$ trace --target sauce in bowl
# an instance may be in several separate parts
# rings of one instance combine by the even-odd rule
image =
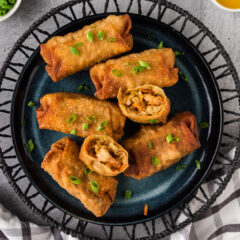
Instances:
[[[240,9],[240,0],[216,0],[219,4],[227,8],[232,9]]]

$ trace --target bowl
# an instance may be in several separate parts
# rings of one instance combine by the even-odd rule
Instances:
[[[23,0],[17,0],[15,4],[11,10],[4,16],[0,16],[0,22],[2,22],[6,20],[10,17],[16,12],[20,5],[22,1]]]
[[[228,8],[222,5],[215,0],[212,0],[213,3],[220,8],[227,11],[232,12],[240,12],[240,7],[237,9]]]

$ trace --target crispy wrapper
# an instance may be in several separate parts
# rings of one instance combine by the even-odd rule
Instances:
[[[142,179],[150,176],[160,171],[169,167],[177,162],[184,157],[200,147],[200,142],[198,136],[197,122],[195,116],[189,112],[182,112],[184,113],[175,114],[166,125],[158,125],[144,126],[133,136],[128,138],[123,144],[123,145],[129,154],[129,168],[125,171],[125,175],[131,177],[138,179]],[[167,142],[166,138],[170,133],[175,140],[169,143]],[[152,147],[149,147],[149,142],[152,142]]]
[[[169,48],[165,48],[161,49],[152,49],[144,51],[140,53],[136,53],[125,56],[117,59],[109,60],[107,62],[98,64],[94,66],[90,69],[90,75],[93,82],[97,90],[95,94],[96,98],[103,99],[112,98],[116,97],[119,89],[120,88],[125,91],[127,89],[134,88],[146,84],[155,85],[161,87],[168,87],[173,85],[177,83],[178,79],[178,69],[174,67],[175,60],[175,56],[173,50]],[[148,64],[148,68],[144,68],[140,66],[139,60]],[[137,71],[136,66],[138,69]]]
[[[82,29],[75,32],[71,32],[64,36],[58,36],[52,37],[47,43],[39,45],[41,49],[40,53],[47,65],[46,70],[54,82],[56,82],[67,76],[88,68],[93,65],[112,57],[131,50],[133,43],[132,36],[129,32],[131,28],[131,19],[128,14],[116,16],[111,15],[104,19],[82,28]],[[89,31],[92,33],[93,37],[92,42],[86,37]],[[102,31],[104,36],[101,41],[98,36],[99,31]],[[75,47],[75,54],[71,51],[71,47]]]
[[[128,154],[126,150],[109,136],[101,135],[89,135],[84,141],[81,148],[79,156],[82,161],[92,170],[104,176],[115,176],[119,174],[125,170],[128,166]]]
[[[119,139],[124,134],[123,130],[125,123],[125,118],[116,104],[106,101],[101,101],[95,98],[84,95],[72,93],[53,93],[43,96],[40,100],[41,105],[36,111],[38,123],[40,129],[48,129],[62,132],[67,133],[71,133],[72,130],[74,130],[76,135],[83,137],[87,137],[91,134],[102,134],[111,136],[115,139]],[[84,123],[88,125],[87,129],[83,129]],[[74,121],[74,117],[76,118]]]
[[[152,120],[158,123],[164,123],[167,121],[167,117],[170,111],[170,101],[167,97],[162,89],[156,86],[152,85],[144,85],[132,89],[128,89],[124,92],[119,88],[118,97],[119,107],[124,115],[133,121],[141,123],[151,123]]]
[[[102,176],[94,172],[87,175],[83,172],[86,166],[78,157],[79,153],[79,146],[73,141],[66,137],[58,141],[51,146],[51,150],[47,153],[42,163],[41,167],[52,176],[53,179],[63,188],[69,193],[81,201],[85,207],[95,215],[95,216],[100,217],[106,213],[113,202],[115,197],[118,181],[111,177]],[[90,183],[92,180],[98,183],[99,189],[98,193],[96,193],[91,189]],[[76,184],[71,181],[69,177],[76,177],[80,180],[80,184]]]

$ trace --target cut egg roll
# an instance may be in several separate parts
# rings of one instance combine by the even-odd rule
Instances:
[[[122,138],[125,122],[125,116],[121,112],[118,106],[114,103],[106,101],[101,101],[93,97],[72,93],[65,93],[55,93],[47,94],[40,99],[41,106],[37,109],[36,113],[39,126],[40,129],[48,129],[76,135],[82,137],[86,137],[92,134],[99,134],[108,135],[116,139]]]
[[[73,141],[66,137],[58,141],[52,145],[50,150],[45,156],[41,166],[45,171],[49,173],[56,182],[70,194],[81,201],[83,205],[97,217],[103,216],[108,210],[114,200],[118,183],[117,180],[112,177],[101,176],[97,173],[89,171],[87,167],[79,158],[79,153],[80,147]]]
[[[93,82],[97,90],[95,94],[96,98],[102,99],[113,98],[117,96],[118,91],[120,88],[123,90],[134,88],[145,84],[148,85],[155,85],[159,87],[169,87],[177,83],[178,79],[178,69],[174,67],[175,61],[175,56],[173,50],[169,48],[164,48],[160,49],[152,49],[143,51],[143,52],[131,54],[117,59],[108,60],[107,62],[98,64],[94,66],[90,69],[90,75]]]
[[[131,24],[131,18],[126,14],[124,15],[111,15],[104,19],[97,21],[90,25],[83,27],[82,29],[75,32],[71,32],[64,36],[57,36],[53,37],[45,43],[40,45],[40,53],[46,63],[46,70],[53,81],[56,82],[67,76],[88,68],[93,65],[100,62],[131,50],[133,45],[132,35],[130,34]]]
[[[133,121],[145,124],[150,123],[164,123],[167,121],[167,117],[170,111],[170,101],[167,97],[162,89],[156,86],[152,85],[145,85],[123,91],[119,88],[118,99],[119,107],[124,115]]]
[[[165,125],[145,125],[134,135],[124,141],[123,146],[129,153],[129,168],[123,173],[127,176],[135,178],[139,180],[150,176],[171,166],[201,146],[199,141],[196,117],[191,112],[183,112],[174,115]]]
[[[128,166],[128,154],[126,150],[119,144],[115,140],[108,136],[104,135],[89,135],[84,141],[81,148],[79,156],[82,161],[92,170],[104,176],[115,176],[119,174],[125,170]]]

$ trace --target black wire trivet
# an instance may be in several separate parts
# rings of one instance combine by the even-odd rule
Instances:
[[[53,9],[33,24],[28,31],[24,33],[14,46],[3,65],[0,74],[0,109],[1,116],[0,137],[0,166],[14,190],[27,206],[35,213],[40,216],[50,224],[66,233],[78,238],[97,239],[159,239],[179,230],[196,220],[217,198],[223,192],[237,165],[240,154],[239,142],[240,138],[239,126],[240,118],[239,108],[240,104],[240,88],[238,75],[229,56],[222,45],[208,28],[186,11],[171,3],[163,0],[74,0]],[[156,19],[176,29],[191,41],[206,59],[219,85],[223,101],[224,115],[224,125],[222,142],[213,167],[204,183],[200,186],[191,200],[155,220],[139,224],[127,226],[107,226],[91,224],[73,217],[58,209],[47,200],[36,190],[22,170],[14,151],[10,131],[10,112],[12,95],[17,81],[26,63],[34,52],[44,40],[61,27],[80,18],[96,14],[110,12],[125,12],[136,13]],[[230,158],[228,151],[232,153]],[[141,8],[143,3],[145,7]]]

